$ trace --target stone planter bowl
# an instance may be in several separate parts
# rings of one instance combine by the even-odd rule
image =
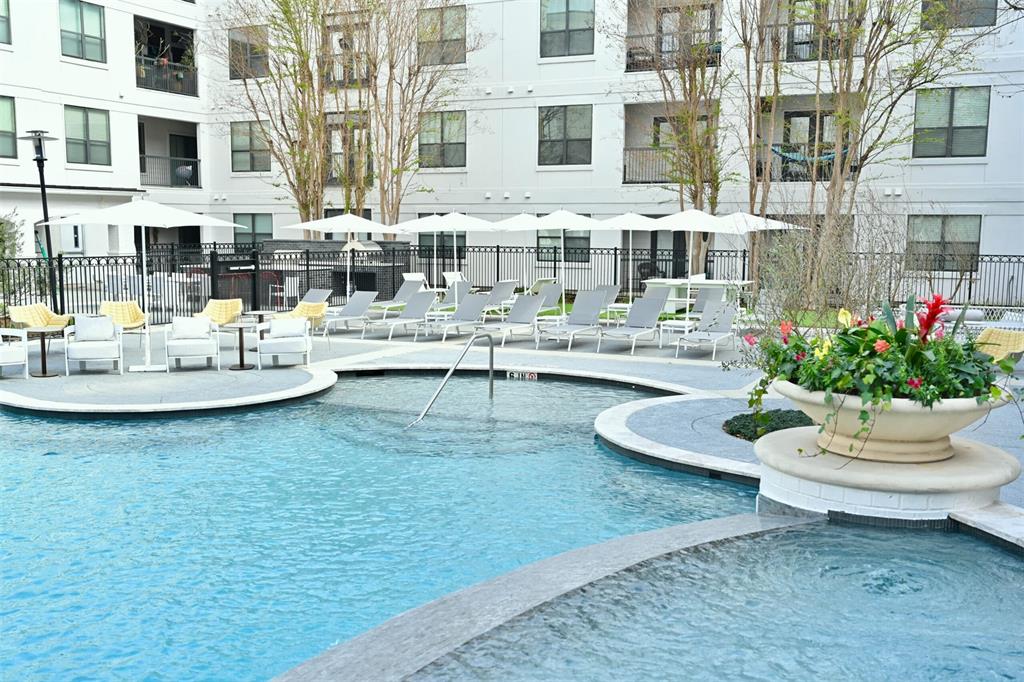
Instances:
[[[852,458],[893,463],[918,463],[939,461],[953,457],[954,451],[949,436],[985,416],[991,410],[1009,403],[1009,399],[989,400],[980,404],[973,398],[944,399],[930,407],[925,407],[909,399],[894,398],[890,410],[866,406],[873,419],[867,423],[871,431],[855,437],[862,425],[858,417],[862,407],[860,396],[833,394],[833,406],[826,405],[824,391],[809,391],[789,381],[777,380],[772,385],[778,393],[790,399],[817,424],[825,424],[829,414],[836,413],[817,437],[817,444],[828,452]]]

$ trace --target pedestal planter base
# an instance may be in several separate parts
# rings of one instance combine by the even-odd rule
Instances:
[[[951,438],[952,456],[941,461],[924,463],[891,463],[852,458],[830,453],[821,454],[817,445],[818,427],[812,426],[773,432],[755,442],[755,451],[762,464],[760,495],[782,504],[818,513],[833,511],[873,517],[899,519],[944,519],[952,512],[982,508],[998,500],[1000,487],[1016,479],[1021,473],[1020,463],[1013,457],[997,448],[957,437]]]

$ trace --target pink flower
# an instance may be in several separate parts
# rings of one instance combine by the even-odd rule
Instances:
[[[900,319],[896,321],[896,326],[897,330],[900,330],[905,328],[905,321],[902,319]]]
[[[892,346],[888,342],[883,339],[878,339],[874,344],[874,350],[879,354],[884,352]]]
[[[780,323],[780,330],[783,336],[787,336],[793,332],[794,326],[791,321],[785,320]]]
[[[750,346],[755,346],[757,343],[757,339],[751,334],[747,334],[743,336],[743,340]]]
[[[806,352],[798,352],[794,357],[794,359],[798,362],[802,362],[806,357]]]
[[[944,325],[937,327],[932,337],[937,340],[944,338]]]
[[[908,386],[913,389],[920,389],[923,383],[921,378],[918,377],[908,378],[907,382]]]

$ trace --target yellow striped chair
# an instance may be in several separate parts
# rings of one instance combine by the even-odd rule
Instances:
[[[44,302],[22,306],[9,306],[8,314],[13,324],[19,327],[53,326],[66,327],[70,320],[70,315],[56,315]]]
[[[219,326],[237,321],[243,310],[243,302],[241,298],[223,299],[214,299],[210,298],[202,311],[193,315],[196,317],[206,317]]]
[[[302,302],[300,301],[293,310],[275,315],[276,318],[303,318],[309,320],[311,328],[315,330],[324,319],[328,305],[326,301],[318,303]]]

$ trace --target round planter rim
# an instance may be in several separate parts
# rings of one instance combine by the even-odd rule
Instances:
[[[891,412],[918,413],[925,410],[931,413],[954,412],[960,413],[967,409],[994,409],[1010,402],[1009,398],[1004,396],[996,399],[990,398],[979,403],[975,397],[943,399],[927,407],[909,398],[893,398],[891,402]],[[825,404],[825,391],[810,391],[789,380],[775,378],[772,383],[776,391],[788,398],[815,403]],[[847,396],[855,400],[855,405],[845,406],[845,401],[840,405],[834,405],[838,408],[878,410],[881,406],[866,405],[862,406],[858,394],[833,393],[833,396]]]

